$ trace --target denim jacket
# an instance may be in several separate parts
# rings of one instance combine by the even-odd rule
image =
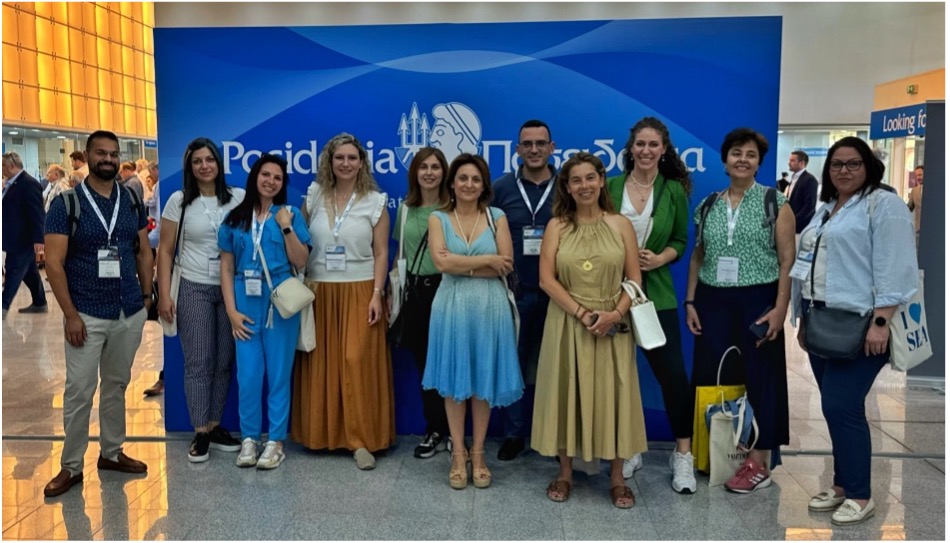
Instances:
[[[875,308],[905,304],[916,293],[918,285],[918,267],[912,216],[903,201],[894,193],[880,189],[867,194],[863,191],[855,194],[825,225],[823,235],[827,243],[826,303],[828,307],[867,314]],[[791,321],[794,326],[801,312],[802,281],[792,278]],[[837,203],[833,200],[821,206],[803,232],[817,228]]]

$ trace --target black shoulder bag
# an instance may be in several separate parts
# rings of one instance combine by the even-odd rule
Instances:
[[[865,315],[845,310],[831,308],[824,305],[815,305],[813,298],[805,318],[804,341],[808,352],[817,356],[828,359],[854,359],[862,350],[871,321],[872,311]],[[812,296],[814,297],[814,285],[815,265],[820,244],[821,234],[816,237],[810,280]],[[828,217],[827,213],[821,224],[826,224]]]
[[[407,279],[406,285],[403,291],[402,307],[396,319],[390,326],[387,332],[387,342],[394,347],[405,347],[410,327],[422,325],[428,326],[428,322],[424,323],[416,323],[412,321],[415,313],[414,293],[418,282],[418,272],[421,267],[422,255],[427,246],[428,230],[423,236],[407,271],[411,279]]]

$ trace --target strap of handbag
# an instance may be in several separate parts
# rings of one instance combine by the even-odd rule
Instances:
[[[176,265],[180,265],[179,260],[181,252],[181,246],[183,238],[183,235],[186,206],[181,209],[180,219],[178,223],[178,227],[176,241],[174,249],[174,258],[173,258],[170,271],[173,273]]]
[[[736,346],[732,346],[726,350],[722,356],[718,367],[717,374],[717,379],[716,383],[717,387],[721,386],[721,373],[723,366],[728,354],[734,349],[740,356],[742,351]]]
[[[261,245],[257,245],[257,252],[261,259],[264,274],[272,297],[274,292],[274,288],[269,271],[268,265],[266,259],[262,250]],[[273,303],[272,299],[269,299],[268,306],[268,314],[265,326],[267,328],[273,328]]]
[[[635,281],[627,279],[623,282],[621,286],[631,300],[632,303],[631,310],[636,306],[648,301],[648,299],[640,286]]]
[[[820,240],[824,232],[818,234],[815,240],[814,253],[813,252],[810,273],[810,287],[812,299],[809,305],[810,309],[814,307],[814,299],[815,293],[814,280],[816,263],[818,258],[818,253],[820,245]],[[830,220],[831,215],[827,210],[820,223],[820,227],[822,227]]]
[[[398,260],[403,258],[404,248],[404,239],[405,227],[408,213],[408,209],[404,204],[400,204],[399,210],[397,208],[397,214],[401,209],[402,213],[400,224],[400,231],[399,244],[396,259]]]
[[[428,230],[423,235],[423,236],[408,269],[408,273],[414,277],[412,285],[414,287],[418,280],[418,272],[421,267],[422,257],[424,250],[427,246],[428,236]],[[404,292],[404,297],[409,293]]]
[[[494,219],[491,212],[490,206],[486,211],[488,224],[492,232],[496,245],[496,250],[498,245],[497,242],[497,231]],[[514,292],[512,289],[512,284],[509,283],[508,277],[504,276],[501,276],[501,279],[507,290]],[[508,275],[512,276],[517,277],[517,270],[513,268],[512,272]]]

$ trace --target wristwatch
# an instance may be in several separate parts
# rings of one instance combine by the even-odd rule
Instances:
[[[283,234],[286,235],[290,234],[292,232],[292,228],[288,226],[289,227],[284,227],[282,230]]]
[[[883,316],[878,316],[873,321],[876,326],[882,327],[887,326],[888,322]]]

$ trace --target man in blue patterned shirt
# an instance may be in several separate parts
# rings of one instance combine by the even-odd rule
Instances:
[[[73,192],[65,192],[54,200],[47,216],[45,237],[48,275],[53,292],[64,313],[65,355],[67,374],[63,404],[65,438],[61,462],[62,470],[43,490],[47,497],[60,495],[82,481],[83,459],[89,440],[89,419],[95,393],[101,376],[100,409],[100,453],[97,469],[134,473],[146,473],[147,465],[122,453],[125,436],[125,394],[135,353],[140,344],[146,315],[146,305],[151,303],[153,261],[147,238],[147,216],[140,200],[133,197],[132,192],[115,182],[120,161],[118,138],[112,132],[98,131],[88,137],[85,153],[90,175]]]

